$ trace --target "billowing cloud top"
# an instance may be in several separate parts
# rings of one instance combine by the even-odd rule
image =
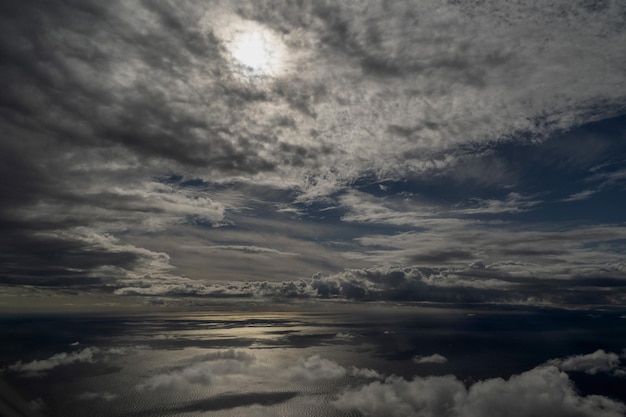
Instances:
[[[473,293],[472,300],[618,304],[624,301],[624,216],[611,208],[624,202],[626,147],[624,143],[626,7],[622,1],[493,1],[309,2],[163,2],[34,1],[0,3],[0,70],[3,87],[0,96],[0,225],[0,280],[9,296],[23,293],[25,283],[45,292],[62,290],[132,294],[208,294],[218,280],[228,294],[252,281],[286,281],[287,287],[320,271],[325,279],[287,293],[315,293],[339,276],[344,296],[353,270],[403,268],[419,272],[418,284],[369,277],[352,286],[375,298],[398,291],[395,285]],[[516,297],[492,296],[510,288],[522,288]]]

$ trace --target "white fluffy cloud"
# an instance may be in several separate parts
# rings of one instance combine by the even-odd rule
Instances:
[[[565,358],[550,359],[546,364],[555,366],[564,371],[573,371],[584,372],[592,375],[602,372],[620,371],[620,358],[617,354],[600,349],[592,353],[583,355],[576,355]]]
[[[356,389],[348,390],[341,394],[333,404],[338,408],[344,410],[357,410],[367,417],[438,417],[442,416],[459,417],[507,416],[514,417],[621,417],[626,410],[626,405],[605,397],[595,395],[581,396],[576,390],[568,375],[553,366],[543,366],[511,377],[507,380],[497,378],[476,382],[468,388],[459,380],[453,376],[414,377],[411,381],[394,376],[388,378],[383,382],[374,382]]]

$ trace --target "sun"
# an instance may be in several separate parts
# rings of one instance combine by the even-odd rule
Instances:
[[[286,50],[284,43],[278,35],[272,31],[257,24],[248,24],[236,29],[235,29],[228,43],[228,48],[234,64],[238,73],[247,78],[259,78],[276,77],[280,76],[284,69]]]
[[[217,12],[204,14],[202,25],[208,33],[215,34],[223,47],[224,57],[228,65],[228,69],[235,79],[242,82],[263,85],[280,78],[290,71],[293,65],[293,59],[292,52],[285,42],[285,35],[276,31],[264,24],[251,20],[243,19],[236,14],[226,10]]]
[[[259,31],[252,31],[241,33],[235,38],[232,53],[233,58],[242,66],[244,70],[256,74],[262,75],[271,73],[272,55],[270,40]]]

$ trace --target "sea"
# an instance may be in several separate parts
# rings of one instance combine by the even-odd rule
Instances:
[[[231,299],[193,308],[162,308],[132,313],[117,311],[91,313],[3,314],[0,318],[0,378],[36,415],[66,417],[99,417],[122,416],[153,417],[230,416],[307,416],[436,415],[438,408],[424,408],[422,415],[414,403],[403,413],[402,394],[394,391],[400,382],[452,381],[468,388],[494,379],[505,385],[514,377],[550,364],[559,364],[578,398],[604,397],[615,404],[626,403],[626,350],[626,312],[602,309],[568,310],[533,306],[461,305],[276,300],[255,301]],[[611,356],[610,366],[594,368],[567,358],[592,358],[595,351],[599,359]],[[351,391],[361,393],[353,403],[338,401]],[[374,398],[382,393],[398,395],[400,399]]]

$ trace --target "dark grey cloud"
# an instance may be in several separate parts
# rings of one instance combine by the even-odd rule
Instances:
[[[77,400],[86,401],[101,400],[109,402],[118,399],[119,395],[111,393],[107,391],[101,391],[97,392],[85,392],[77,396]]]
[[[409,261],[413,263],[423,263],[427,264],[432,263],[439,263],[446,262],[454,260],[468,260],[473,259],[475,255],[468,251],[460,250],[452,250],[444,251],[446,250],[439,252],[425,253],[415,254],[409,257]]]
[[[108,2],[78,1],[18,3],[3,1],[0,22],[0,128],[4,134],[0,146],[0,281],[11,286],[25,283],[65,289],[111,291],[118,294],[233,296],[241,295],[334,296],[362,299],[456,299],[444,286],[459,287],[459,300],[496,300],[515,278],[579,278],[589,274],[605,279],[622,279],[624,268],[617,242],[624,236],[616,220],[594,222],[604,226],[577,228],[503,226],[498,234],[486,219],[508,220],[515,216],[537,216],[547,204],[584,202],[605,192],[622,192],[624,175],[613,142],[623,131],[609,123],[610,129],[583,129],[591,122],[619,115],[625,105],[623,66],[624,4],[614,0],[592,8],[584,2],[440,2],[291,3],[287,2]],[[401,280],[397,271],[378,278],[371,272],[351,272],[303,283],[315,268],[330,276],[345,267],[414,265],[459,271],[438,283],[429,276]],[[267,74],[237,60],[238,36],[248,32],[260,34],[270,43]],[[235,278],[290,279],[284,283],[206,283],[211,279],[224,279],[229,268]],[[376,185],[410,183],[396,193],[368,194],[360,185],[371,180]],[[525,166],[558,166],[559,180],[538,169],[531,175],[513,158],[523,154]],[[529,186],[543,181],[551,191],[571,180],[558,197]],[[216,266],[202,270],[206,255],[200,246],[229,256],[212,256]],[[489,266],[470,277],[463,267],[477,261]],[[298,222],[305,231],[296,237],[280,228]],[[450,183],[463,199],[441,195]]]
[[[619,306],[626,301],[626,291],[623,280],[615,281],[595,278],[579,279],[552,279],[535,277],[528,273],[524,275],[509,270],[506,265],[493,265],[487,266],[477,263],[468,266],[455,268],[430,268],[417,266],[397,267],[392,266],[362,269],[349,269],[337,274],[325,275],[317,274],[311,279],[276,282],[261,281],[221,283],[174,277],[169,278],[120,280],[116,285],[115,294],[160,297],[182,297],[196,300],[201,304],[212,299],[237,297],[254,298],[267,297],[286,300],[291,299],[337,299],[363,301],[424,302],[457,303],[502,304],[562,307]],[[515,270],[524,266],[515,265]]]

